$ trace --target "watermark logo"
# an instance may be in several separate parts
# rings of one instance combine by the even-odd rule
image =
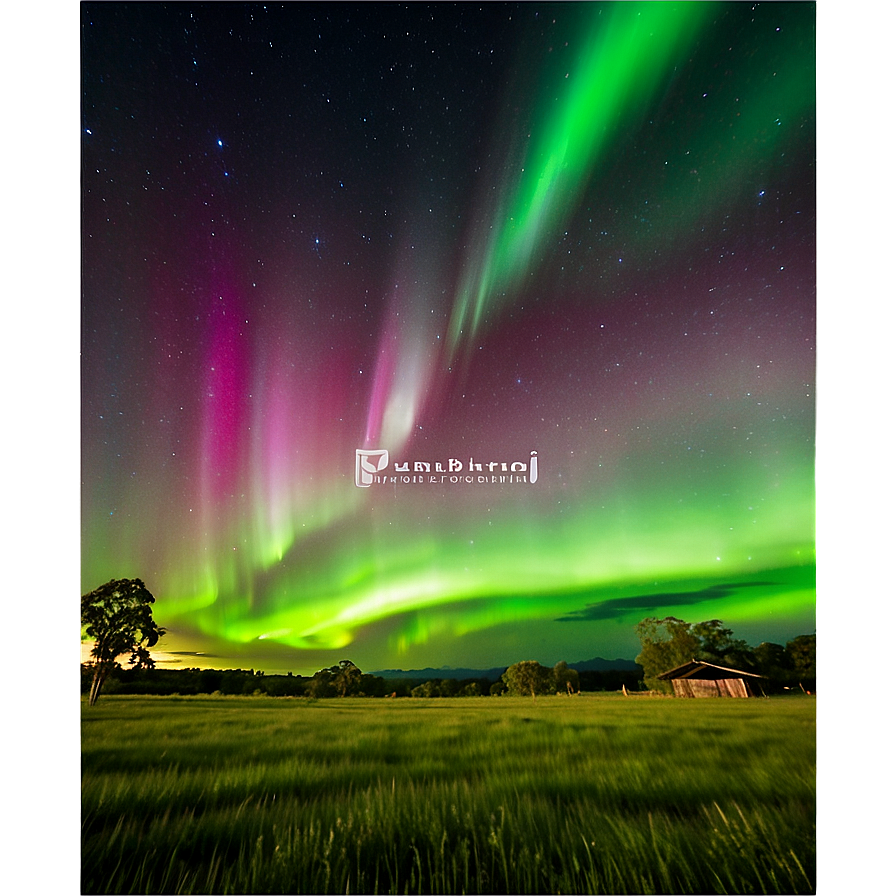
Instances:
[[[388,466],[389,460],[389,453],[387,449],[368,450],[364,449],[356,449],[355,474],[355,484],[359,487],[368,487],[373,484],[378,474]]]
[[[531,451],[527,460],[483,460],[472,457],[466,462],[454,457],[443,460],[416,460],[390,463],[388,449],[356,449],[355,466],[355,485],[361,488],[387,484],[398,485],[444,484],[494,485],[535,484],[538,479],[538,451]]]

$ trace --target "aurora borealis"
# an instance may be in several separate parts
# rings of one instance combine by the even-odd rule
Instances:
[[[634,624],[647,615],[721,620],[749,642],[786,640],[815,628],[815,5],[808,3],[535,3],[511,4],[82,4],[81,585],[85,593],[112,578],[140,577],[156,597],[155,617],[169,632],[162,644],[185,664],[311,672],[347,657],[367,670],[447,665],[486,668],[530,658],[545,663],[637,654]],[[385,481],[360,489],[355,482],[356,449],[389,451]],[[527,464],[537,451],[538,480],[502,481],[500,464]],[[465,476],[414,476],[455,460]]]

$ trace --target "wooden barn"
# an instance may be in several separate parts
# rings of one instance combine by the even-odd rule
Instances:
[[[659,674],[656,678],[672,682],[675,697],[747,697],[764,695],[760,684],[761,676],[751,673],[695,660],[691,661],[676,668]]]

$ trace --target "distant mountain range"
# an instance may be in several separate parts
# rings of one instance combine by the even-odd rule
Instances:
[[[508,666],[501,666],[488,669],[448,668],[449,667],[408,670],[395,669],[374,671],[370,674],[386,679],[419,679],[423,680],[446,679],[461,679],[476,678],[499,679]],[[609,660],[597,657],[592,659],[578,662],[568,663],[569,668],[579,671],[605,671],[609,670],[630,671],[640,671],[641,667],[635,661],[620,658]]]

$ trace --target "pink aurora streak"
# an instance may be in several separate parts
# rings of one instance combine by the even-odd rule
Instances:
[[[215,289],[210,339],[204,374],[204,408],[200,452],[202,490],[205,500],[215,504],[238,489],[244,448],[244,434],[248,432],[247,408],[243,398],[248,394],[249,375],[244,333],[237,298],[237,290],[228,283]]]

